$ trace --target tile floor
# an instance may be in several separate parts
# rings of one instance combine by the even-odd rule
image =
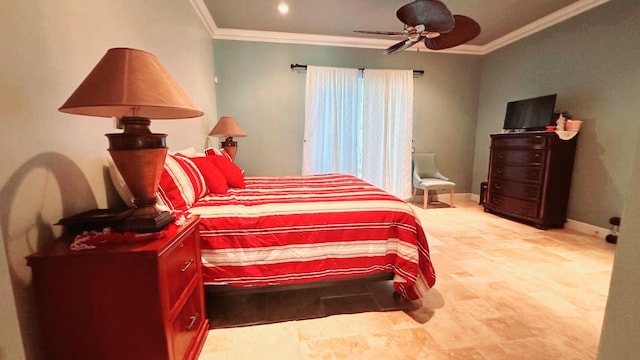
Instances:
[[[353,284],[340,288],[249,295],[232,300],[207,296],[212,327],[201,354],[200,360],[229,359],[566,359],[595,359],[608,288],[615,246],[595,237],[565,229],[543,231],[484,212],[474,201],[459,201],[456,208],[415,209],[426,230],[438,279],[434,288],[418,303],[394,303],[388,283]]]

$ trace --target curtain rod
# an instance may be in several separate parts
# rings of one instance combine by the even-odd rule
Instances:
[[[292,70],[297,69],[302,69],[306,70],[307,69],[307,65],[299,64],[291,64],[290,67]],[[413,75],[416,76],[420,76],[424,75],[424,70],[413,70]],[[359,68],[360,71],[365,70],[365,68]]]

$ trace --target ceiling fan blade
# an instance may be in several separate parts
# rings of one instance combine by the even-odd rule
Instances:
[[[376,31],[358,30],[354,30],[354,32],[358,33],[367,34],[378,35],[397,36],[406,36],[406,32],[383,31]]]
[[[398,19],[407,25],[412,26],[424,25],[427,32],[433,32],[444,33],[448,32],[454,27],[455,23],[454,17],[443,2],[436,0],[419,0],[405,5],[398,9],[396,13]]]
[[[432,50],[441,50],[457,46],[465,43],[473,39],[479,35],[481,31],[480,25],[474,20],[468,17],[461,15],[455,15],[455,26],[450,32],[444,33],[437,37],[431,39],[427,38],[425,40],[425,45]]]
[[[423,36],[419,36],[416,40],[407,39],[407,40],[399,42],[391,46],[383,51],[383,54],[387,55],[394,54],[398,52],[400,52],[416,44],[423,40],[424,38]]]

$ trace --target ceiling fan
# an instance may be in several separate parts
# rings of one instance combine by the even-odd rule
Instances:
[[[424,40],[426,47],[432,50],[442,50],[463,44],[473,39],[479,35],[481,30],[480,25],[474,20],[464,15],[453,15],[442,1],[436,0],[417,0],[400,7],[395,14],[404,25],[404,32],[355,30],[359,33],[407,37],[407,39],[397,43],[384,50],[384,54],[393,54],[404,50]]]

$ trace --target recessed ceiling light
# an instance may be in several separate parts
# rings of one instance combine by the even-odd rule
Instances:
[[[278,5],[278,11],[283,15],[288,13],[289,9],[289,6],[285,3],[283,2]]]

